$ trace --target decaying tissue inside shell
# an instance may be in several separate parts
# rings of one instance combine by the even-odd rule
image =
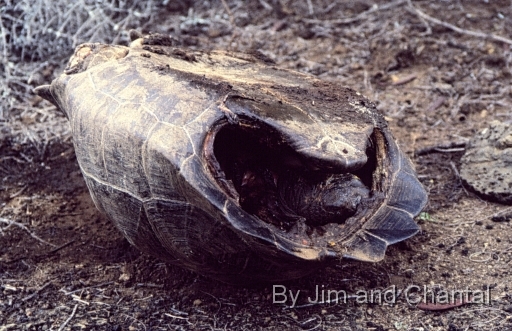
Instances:
[[[278,133],[263,129],[237,125],[225,125],[214,135],[213,154],[220,167],[220,177],[236,190],[238,200],[242,209],[264,221],[272,224],[286,232],[301,232],[322,234],[322,226],[329,223],[342,223],[364,209],[371,203],[371,193],[373,177],[377,164],[375,146],[370,139],[367,149],[368,162],[360,168],[347,170],[322,164],[322,160],[305,158],[295,151]]]

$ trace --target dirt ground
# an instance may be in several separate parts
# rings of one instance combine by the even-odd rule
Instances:
[[[429,203],[418,221],[423,231],[409,240],[390,247],[383,262],[372,264],[347,260],[300,280],[248,287],[233,287],[163,263],[132,248],[108,220],[95,209],[77,165],[67,120],[50,105],[32,94],[7,100],[4,91],[0,116],[0,330],[390,330],[512,330],[512,208],[480,199],[461,184],[457,169],[467,140],[493,120],[512,123],[512,40],[512,1],[349,1],[197,1],[162,1],[153,17],[141,30],[172,34],[189,47],[200,49],[260,50],[280,66],[305,72],[354,88],[369,97],[385,115],[401,148],[411,157],[422,182],[429,192]],[[490,293],[490,302],[472,302],[447,310],[423,310],[408,301],[404,291],[411,284],[437,293],[456,290]],[[16,92],[46,83],[61,72],[71,48],[52,60],[12,55],[19,63],[2,61],[2,67],[31,68],[26,80],[8,81],[5,74],[3,85]],[[347,302],[310,303],[307,296],[315,298],[316,288],[347,292]],[[395,289],[396,300],[362,302],[359,292]],[[300,294],[295,305],[278,294],[284,289]]]

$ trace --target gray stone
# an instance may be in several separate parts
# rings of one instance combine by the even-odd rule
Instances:
[[[504,123],[497,121],[493,121],[489,127],[476,134],[468,145],[465,153],[461,160],[461,164],[460,175],[465,184],[477,193],[490,200],[508,204],[512,204],[512,125],[509,123]]]

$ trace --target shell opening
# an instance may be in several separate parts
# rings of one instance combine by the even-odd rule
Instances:
[[[309,236],[314,233],[321,236],[329,229],[326,225],[342,225],[355,216],[357,218],[374,205],[373,189],[377,186],[374,182],[377,178],[379,159],[373,136],[369,141],[367,148],[368,163],[356,169],[348,169],[336,168],[320,159],[309,159],[299,154],[288,144],[285,138],[266,124],[242,120],[238,125],[226,123],[219,125],[210,134],[210,144],[206,143],[205,152],[210,170],[217,182],[230,197],[235,199],[243,210],[289,234],[303,233]]]

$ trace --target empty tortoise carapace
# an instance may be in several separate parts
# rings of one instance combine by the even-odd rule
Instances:
[[[397,146],[382,116],[371,102],[353,90],[303,74],[278,68],[257,56],[219,51],[196,51],[175,47],[164,36],[152,35],[133,41],[130,47],[86,43],[77,48],[65,72],[49,85],[36,88],[37,93],[57,105],[69,118],[78,162],[95,204],[119,229],[130,242],[141,250],[164,260],[221,280],[240,282],[255,280],[271,281],[299,278],[343,257],[365,261],[378,261],[383,258],[387,246],[414,235],[420,229],[413,219],[424,207],[428,196],[417,178],[410,162]]]

